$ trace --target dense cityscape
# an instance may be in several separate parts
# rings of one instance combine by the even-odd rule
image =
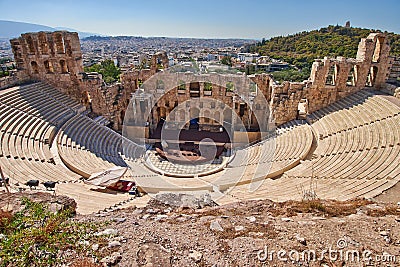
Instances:
[[[83,57],[83,63],[85,67],[89,67],[95,64],[99,64],[105,60],[112,60],[116,66],[123,70],[135,68],[140,69],[147,68],[149,60],[156,52],[163,51],[167,52],[170,67],[181,62],[195,61],[212,70],[231,67],[247,74],[271,72],[288,68],[289,64],[278,60],[272,59],[267,56],[261,56],[257,53],[247,53],[248,47],[255,44],[257,40],[235,39],[206,39],[184,38],[148,37],[137,37],[129,36],[107,37],[93,36],[82,39],[81,46]],[[12,54],[11,47],[8,40],[0,40],[0,59],[3,75],[6,70],[15,68],[12,58]]]

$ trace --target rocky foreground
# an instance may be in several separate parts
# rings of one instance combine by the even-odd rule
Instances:
[[[242,202],[218,207],[206,196],[199,198],[183,195],[166,194],[154,199],[143,209],[132,208],[87,216],[75,215],[72,219],[75,223],[97,225],[92,234],[76,237],[76,242],[80,244],[79,249],[59,252],[65,260],[62,264],[66,266],[400,266],[400,204],[386,204],[363,200],[356,200],[344,202],[311,200],[311,201],[276,203],[266,200]],[[20,199],[27,196],[34,201],[45,203],[52,212],[75,207],[74,201],[65,197],[57,197],[46,193],[26,194],[0,195],[0,208],[14,212],[22,209]],[[6,241],[7,235],[2,234],[1,238]]]

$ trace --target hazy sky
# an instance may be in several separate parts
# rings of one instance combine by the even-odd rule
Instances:
[[[330,25],[344,25],[346,21],[350,20],[352,26],[385,30],[392,32],[400,33],[400,0],[394,0],[297,0],[276,0],[272,1],[266,0],[146,0],[139,1],[135,0],[61,0],[0,0],[0,19],[18,21],[41,24],[53,27],[61,26],[78,30],[109,35],[158,36],[179,37],[189,37],[254,38],[258,39],[316,29]]]

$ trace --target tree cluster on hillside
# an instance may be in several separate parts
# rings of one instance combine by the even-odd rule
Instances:
[[[355,58],[359,42],[361,38],[366,38],[370,32],[380,32],[376,30],[357,28],[348,28],[340,26],[331,26],[308,32],[306,31],[287,36],[274,37],[268,40],[263,39],[262,41],[248,48],[248,52],[256,52],[261,55],[265,55],[273,58],[282,60],[294,65],[300,69],[306,68],[310,69],[313,61],[317,58],[343,56],[349,58]],[[392,33],[385,32],[388,36],[391,47],[390,55],[400,56],[400,35]]]
[[[95,64],[91,66],[87,67],[84,68],[85,72],[97,72],[101,74],[102,74],[103,78],[104,81],[108,84],[118,81],[120,79],[121,69],[116,66],[115,65],[113,60],[108,59],[103,61],[99,64]]]
[[[308,68],[304,68],[300,70],[296,70],[296,69],[291,68],[289,69],[272,72],[271,75],[272,75],[274,80],[280,82],[286,81],[299,82],[303,81],[308,79],[310,75],[310,69]]]

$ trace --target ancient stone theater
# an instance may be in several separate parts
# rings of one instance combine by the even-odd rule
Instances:
[[[161,192],[190,192],[196,194],[206,194],[219,204],[251,199],[268,199],[279,201],[313,198],[345,200],[356,198],[375,198],[396,190],[400,177],[400,89],[389,82],[400,75],[394,58],[389,56],[390,46],[384,33],[373,33],[360,41],[356,58],[327,58],[315,60],[308,80],[301,82],[284,82],[278,85],[269,74],[246,75],[230,71],[219,73],[206,71],[192,62],[169,67],[166,52],[153,54],[149,69],[132,69],[121,73],[121,82],[107,85],[99,73],[84,73],[79,37],[77,33],[58,31],[22,34],[11,42],[17,69],[15,76],[0,83],[1,133],[0,164],[4,177],[9,178],[9,190],[29,190],[30,181],[39,180],[38,190],[46,190],[42,183],[56,181],[55,192],[73,197],[78,202],[78,212],[89,213],[126,207],[145,205],[152,195]]]

